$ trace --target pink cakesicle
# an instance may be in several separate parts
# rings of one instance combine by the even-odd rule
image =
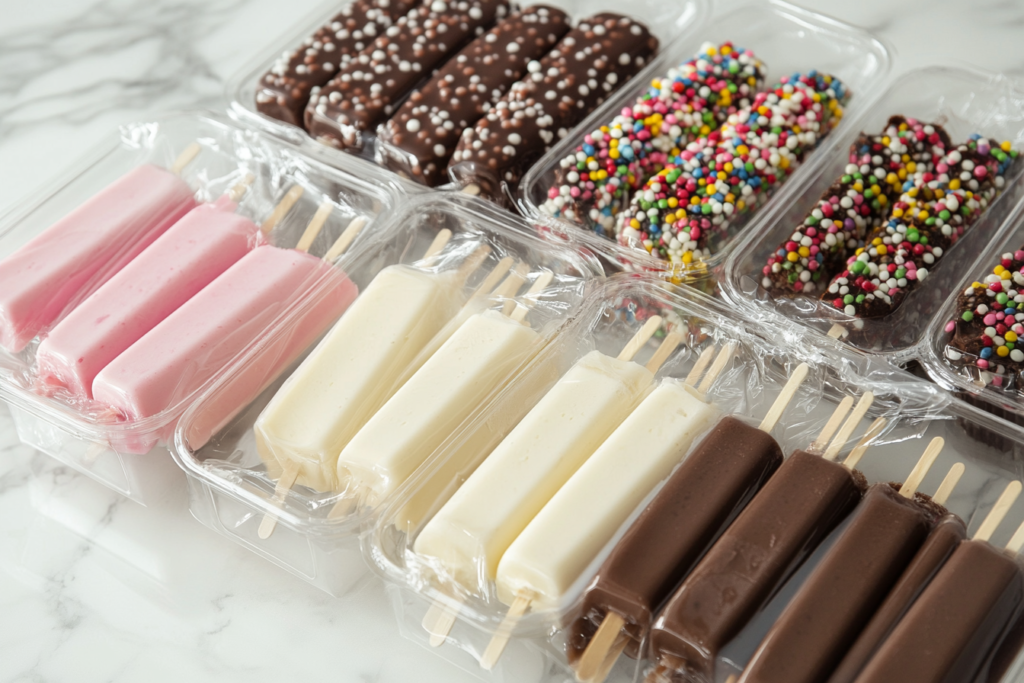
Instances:
[[[235,213],[238,203],[227,193],[216,202],[198,205],[59,322],[42,341],[37,351],[38,380],[44,389],[63,387],[77,397],[92,398],[91,388],[94,378],[103,368],[257,245],[261,236],[260,230],[251,220]]]
[[[19,352],[34,338],[59,319],[67,311],[112,277],[196,205],[192,189],[173,172],[148,164],[133,169],[0,262],[0,344],[11,353]],[[180,168],[199,151],[194,145],[188,160],[176,162],[175,168]]]
[[[280,325],[279,335],[258,348],[240,377],[235,375],[234,389],[218,408],[225,421],[249,401],[338,318],[359,293],[355,284],[329,260],[339,252],[335,247],[323,260],[299,250],[263,245],[252,250],[137,341],[98,373],[92,385],[93,397],[130,422],[185,408],[183,403],[268,331],[272,324]],[[155,443],[154,436],[112,445],[127,452],[147,452]]]

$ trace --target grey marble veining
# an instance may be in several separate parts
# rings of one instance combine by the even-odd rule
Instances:
[[[151,681],[312,681],[388,683],[477,680],[399,636],[384,589],[370,576],[344,599],[330,599],[305,583],[198,525],[186,511],[182,480],[169,481],[164,503],[143,509],[20,444],[6,408],[0,407],[0,681],[85,683]],[[0,214],[17,207],[22,199],[91,148],[119,124],[177,109],[224,109],[223,82],[322,4],[321,0],[42,0],[35,2],[2,1],[0,11]],[[967,4],[959,0],[862,0],[804,0],[801,4],[875,31],[896,49],[896,73],[922,65],[967,63],[1024,78],[1024,1],[992,0]],[[999,492],[985,489],[987,500]]]

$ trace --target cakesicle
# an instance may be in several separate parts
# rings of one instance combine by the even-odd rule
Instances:
[[[439,272],[429,269],[435,246],[415,265],[394,265],[381,270],[323,340],[290,377],[259,416],[254,427],[257,447],[272,477],[278,478],[285,464],[292,462],[299,466],[296,483],[322,491],[337,490],[337,458],[352,437],[363,427],[377,409],[398,389],[397,382],[417,355],[453,316],[462,300],[463,277],[456,271]]]
[[[345,6],[327,23],[303,41],[302,46],[281,55],[259,81],[255,98],[257,110],[270,117],[297,126],[303,127],[303,114],[313,89],[324,85],[339,71],[347,67],[368,45],[392,26],[393,22],[403,16],[416,4],[416,0],[356,0]]]
[[[214,203],[205,203],[193,209],[65,317],[43,338],[36,355],[38,377],[45,390],[62,387],[77,397],[92,398],[92,381],[104,367],[258,244],[260,239],[260,229],[248,219],[235,213],[236,200],[227,194]]]
[[[135,168],[102,190],[9,256],[0,263],[0,344],[9,352],[16,353],[78,303],[114,275],[196,205],[192,189],[173,172],[148,164]],[[199,150],[191,147],[192,157]]]
[[[383,143],[380,153],[386,166],[430,187],[445,181],[444,172],[463,130],[474,124],[505,94],[511,85],[523,77],[528,63],[544,56],[570,28],[569,17],[561,10],[544,5],[533,5],[504,18],[492,29],[472,42],[437,71],[426,85],[413,92],[393,117],[379,128],[378,137]]]

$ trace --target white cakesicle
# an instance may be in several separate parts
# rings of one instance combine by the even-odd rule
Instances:
[[[549,391],[479,467],[422,530],[415,542],[413,550],[439,564],[447,576],[469,590],[478,591],[483,583],[494,578],[499,561],[508,547],[539,511],[620,424],[641,399],[653,380],[652,372],[634,362],[615,359],[594,350],[578,361]]]
[[[680,382],[665,380],[641,403],[551,499],[508,548],[498,565],[496,583],[499,600],[510,605],[519,593],[527,592],[533,596],[534,609],[557,607],[567,592],[637,507],[660,481],[664,480],[689,450],[695,439],[712,427],[722,415],[720,409],[707,403],[698,391]]]
[[[461,280],[455,272],[436,273],[406,265],[396,265],[383,269],[312,353],[301,364],[264,409],[255,425],[256,444],[271,476],[278,477],[288,461],[300,466],[296,483],[322,491],[337,490],[337,458],[340,452],[398,387],[399,378],[428,343],[456,313],[463,300]]]
[[[541,337],[535,331],[497,311],[489,310],[472,316],[422,365],[349,442],[338,459],[338,477],[341,488],[359,497],[364,504],[375,505],[406,480],[489,394],[503,385],[515,369],[534,355],[541,345]]]

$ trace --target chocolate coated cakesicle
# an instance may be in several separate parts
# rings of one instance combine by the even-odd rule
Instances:
[[[776,404],[757,429],[733,417],[723,418],[670,477],[615,547],[586,590],[580,614],[569,628],[568,657],[572,663],[582,657],[580,674],[591,667],[585,662],[592,657],[591,644],[600,651],[595,634],[612,626],[614,634],[621,631],[628,640],[625,644],[628,653],[635,657],[658,607],[736,514],[777,470],[782,460],[782,451],[769,433],[806,374],[806,366],[796,368]],[[597,659],[603,659],[604,652],[596,652]]]
[[[987,535],[982,533],[987,521],[973,539],[962,542],[856,679],[856,683],[960,683],[973,680],[986,668],[993,653],[1024,609],[1024,576],[1015,556],[1024,537],[1024,526],[1018,529],[1006,550],[995,548],[986,542]]]
[[[966,528],[962,520],[955,515],[950,514],[942,518],[935,526],[915,557],[829,679],[827,683],[851,683],[876,650],[885,640],[898,622],[936,574],[959,544],[966,538]],[[941,504],[938,493],[933,500]]]
[[[528,65],[529,75],[517,83],[474,127],[465,130],[452,157],[449,169],[461,180],[478,184],[484,193],[493,198],[499,197],[502,181],[514,189],[524,172],[557,141],[601,103],[619,85],[631,78],[657,52],[658,43],[645,26],[619,14],[601,13],[582,21],[560,41],[553,51],[541,60]],[[471,161],[473,166],[458,166]]]
[[[936,507],[915,500],[910,479],[905,485],[875,484],[869,488],[848,525],[766,635],[741,676],[740,683],[820,683],[826,679],[896,583],[928,535],[936,516]],[[941,448],[941,438],[934,442]]]
[[[433,70],[508,11],[506,0],[432,0],[417,6],[389,28],[324,86],[313,89],[305,114],[306,128],[312,136],[326,143],[340,148],[358,150],[363,146],[365,133],[371,131],[393,113],[400,99]]]
[[[303,126],[303,113],[309,100],[312,89],[324,85],[340,70],[344,68],[378,36],[384,33],[394,21],[406,14],[415,5],[417,0],[356,0],[344,8],[293,51],[284,53],[261,78],[257,86],[256,105],[258,111],[272,118],[297,126]]]
[[[527,63],[544,56],[570,29],[569,17],[561,10],[544,5],[534,5],[512,15],[472,42],[442,67],[423,88],[413,92],[395,115],[378,129],[378,139],[397,149],[381,148],[382,164],[427,186],[434,186],[445,180],[444,171],[463,131],[482,117],[508,90],[510,86],[525,75]]]
[[[716,658],[721,649],[736,636],[783,582],[858,502],[867,483],[859,472],[807,451],[795,451],[783,464],[775,475],[709,551],[660,612],[652,629],[650,640],[650,658],[662,669],[685,671],[702,680],[712,678]],[[825,455],[832,456],[848,438],[865,413],[874,396],[866,394]]]

